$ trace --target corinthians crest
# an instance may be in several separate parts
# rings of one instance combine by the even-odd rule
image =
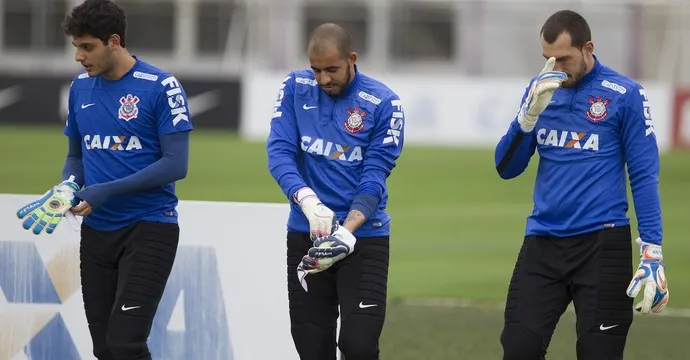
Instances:
[[[604,100],[602,97],[595,98],[590,96],[589,101],[591,104],[590,108],[586,112],[587,117],[593,121],[597,122],[603,119],[607,116],[608,112],[606,107],[610,102],[609,98]]]
[[[356,133],[361,131],[364,127],[363,117],[367,115],[366,111],[361,113],[359,108],[355,107],[353,111],[353,109],[347,109],[348,114],[350,115],[344,124],[347,131],[351,133]]]
[[[132,119],[137,118],[138,111],[137,103],[141,100],[136,96],[129,94],[128,95],[121,97],[120,100],[121,105],[118,112],[118,117],[123,120],[128,121]]]

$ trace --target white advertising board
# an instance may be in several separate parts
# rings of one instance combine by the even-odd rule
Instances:
[[[518,110],[520,100],[529,79],[509,78],[471,78],[459,76],[450,76],[415,74],[408,73],[399,75],[387,73],[381,75],[366,73],[385,83],[399,95],[403,103],[406,115],[405,139],[407,143],[463,147],[493,147],[504,134]],[[252,140],[265,140],[270,129],[270,122],[279,87],[287,73],[248,72],[244,74],[243,82],[242,117],[240,130],[243,137]],[[672,88],[666,84],[650,83],[643,83],[651,105],[655,127],[660,149],[665,150],[671,145]]]
[[[298,360],[290,333],[286,275],[285,225],[289,209],[287,204],[230,203],[181,201],[178,208],[180,216],[180,244],[176,261],[157,314],[148,343],[155,360],[254,360],[258,359]],[[65,221],[59,225],[54,234],[37,236],[23,229],[16,215],[16,209],[37,198],[31,195],[0,195],[0,360],[67,360],[94,359],[81,296],[79,273],[79,234]],[[251,219],[262,219],[261,223],[254,223]]]

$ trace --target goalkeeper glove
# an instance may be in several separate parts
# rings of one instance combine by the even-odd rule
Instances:
[[[294,196],[294,201],[299,204],[304,214],[307,218],[310,226],[310,236],[312,241],[314,241],[318,238],[329,235],[334,231],[334,227],[337,223],[335,213],[321,202],[319,198],[311,188],[306,187],[297,191]]]
[[[558,71],[553,71],[555,63],[555,58],[551,57],[547,61],[545,66],[535,80],[531,84],[527,97],[522,105],[517,118],[522,130],[525,132],[531,132],[535,126],[539,116],[549,104],[555,91],[567,77],[566,73]]]
[[[635,298],[643,286],[645,287],[642,300],[634,306],[636,311],[646,314],[662,312],[666,306],[669,300],[669,292],[665,272],[665,266],[662,261],[663,259],[661,246],[644,242],[638,237],[636,241],[640,246],[640,263],[634,276],[628,287],[627,292],[629,297]]]
[[[329,268],[337,262],[343,259],[354,251],[356,239],[346,228],[336,225],[336,229],[332,234],[318,239],[314,241],[313,246],[303,258],[297,269],[298,278],[303,288],[307,291],[306,275],[321,272]]]
[[[79,200],[74,196],[74,192],[79,190],[79,186],[74,181],[74,176],[70,176],[70,178],[55,186],[49,190],[40,198],[26,205],[17,211],[17,215],[19,219],[24,219],[23,224],[23,229],[30,230],[38,236],[44,229],[46,233],[51,234],[68,211],[72,207],[78,204]]]

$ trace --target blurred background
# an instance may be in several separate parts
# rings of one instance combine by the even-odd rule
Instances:
[[[690,62],[690,39],[682,34],[689,32],[688,1],[646,0],[473,0],[339,0],[120,0],[120,4],[127,10],[129,24],[129,47],[135,52],[179,74],[237,76],[249,68],[282,71],[305,65],[304,47],[309,31],[321,22],[337,22],[350,30],[360,55],[362,67],[370,71],[430,71],[469,76],[530,76],[541,59],[537,33],[548,14],[562,8],[580,9],[590,22],[598,54],[611,66],[637,79],[668,81],[678,84],[690,82],[690,69],[683,65]],[[81,1],[77,0],[1,0],[2,22],[0,27],[1,43],[0,63],[5,71],[55,72],[75,71],[70,42],[58,28],[67,10]]]
[[[305,51],[309,31],[322,22],[337,22],[351,32],[358,53],[360,70],[389,84],[402,98],[406,112],[406,147],[390,179],[390,210],[393,220],[388,318],[382,337],[382,359],[499,359],[502,305],[530,207],[536,156],[525,175],[508,182],[499,179],[494,170],[493,148],[515,115],[525,83],[543,67],[538,31],[549,14],[561,9],[579,10],[590,23],[599,60],[642,83],[650,99],[655,129],[662,158],[661,191],[665,231],[664,248],[671,295],[667,317],[636,317],[625,359],[687,359],[687,342],[690,332],[690,256],[688,211],[690,200],[690,24],[690,1],[636,0],[466,0],[118,0],[128,13],[127,47],[141,58],[175,74],[186,89],[195,126],[189,177],[177,185],[180,199],[264,202],[287,202],[267,170],[264,142],[279,84],[290,70],[309,67]],[[38,194],[55,183],[62,166],[67,143],[60,130],[65,120],[68,86],[73,76],[83,71],[73,58],[73,47],[59,26],[65,13],[80,0],[0,0],[0,185],[3,193]],[[557,328],[548,359],[575,359],[574,316],[569,310]],[[632,236],[637,237],[633,205],[631,201]]]

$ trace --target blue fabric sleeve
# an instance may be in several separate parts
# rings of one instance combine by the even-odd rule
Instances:
[[[292,72],[281,84],[278,96],[270,124],[270,132],[267,139],[266,148],[268,159],[268,167],[271,174],[276,181],[287,198],[293,201],[294,194],[300,189],[307,186],[297,167],[297,159],[301,155],[299,151],[300,141],[296,122],[293,102],[294,96],[294,76]]]
[[[155,105],[157,127],[159,136],[181,131],[185,132],[193,129],[191,116],[189,112],[186,93],[181,83],[172,74],[166,74],[165,78],[160,83],[161,87],[155,99]]]
[[[516,116],[511,123],[506,134],[501,138],[496,147],[495,152],[495,163],[496,169],[500,177],[504,179],[509,179],[514,178],[522,174],[527,167],[536,148],[536,139],[534,132],[526,133],[521,129]],[[520,101],[520,107],[527,97],[530,86],[528,85]]]
[[[188,166],[189,142],[189,131],[171,133],[160,137],[162,157],[158,161],[135,173],[124,178],[104,183],[95,184],[75,193],[77,197],[86,201],[95,209],[104,203],[108,197],[119,194],[137,192],[163,186],[186,177]]]
[[[386,188],[386,180],[396,165],[397,160],[401,154],[403,148],[404,138],[404,110],[401,101],[396,94],[382,103],[382,107],[376,121],[376,127],[373,135],[363,159],[363,166],[362,177],[358,186],[355,192],[355,196],[360,195],[373,195],[377,200],[375,207],[383,196]]]
[[[650,110],[649,101],[642,87],[639,87],[628,96],[622,119],[622,137],[625,159],[627,165],[635,211],[637,217],[639,236],[643,241],[660,245],[663,237],[660,198],[658,186],[659,180],[659,153]]]
[[[67,156],[62,171],[62,180],[65,181],[72,175],[76,177],[74,181],[81,187],[83,185],[84,177],[84,173],[82,159],[82,155],[81,142],[79,138],[69,137]]]
[[[355,210],[359,211],[364,215],[365,219],[369,219],[376,209],[380,201],[380,198],[374,195],[366,194],[360,194],[355,196],[350,210]]]
[[[73,88],[74,82],[72,81],[69,92],[68,98],[67,119],[63,133],[71,139],[75,138],[80,140],[81,138],[79,130],[76,121],[75,117],[74,104],[74,97],[75,97]]]

